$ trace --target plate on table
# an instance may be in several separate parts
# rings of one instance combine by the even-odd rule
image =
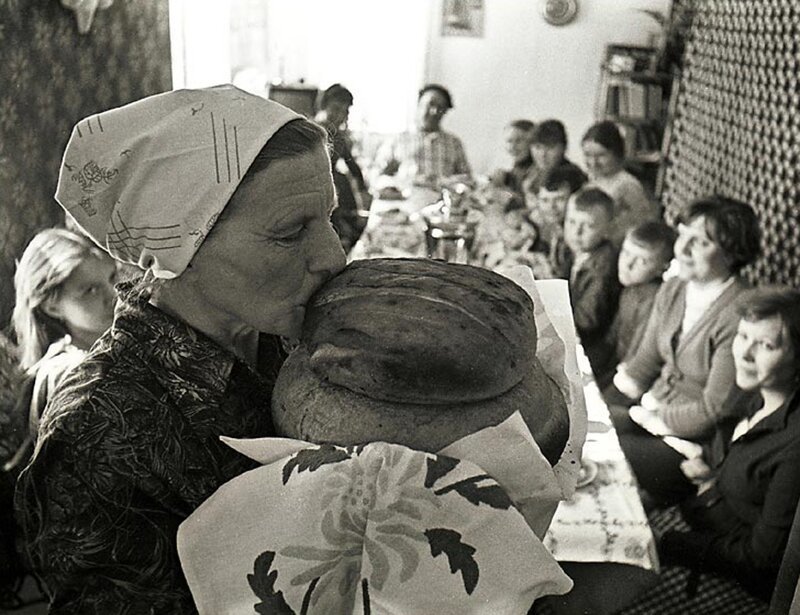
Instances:
[[[596,477],[598,472],[598,467],[596,463],[590,460],[583,459],[576,486],[578,489],[591,484]]]

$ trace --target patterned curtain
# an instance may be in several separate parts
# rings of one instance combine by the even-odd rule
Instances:
[[[800,2],[792,0],[698,0],[686,47],[665,177],[663,201],[668,219],[672,220],[695,198],[716,192],[750,203],[759,214],[763,235],[763,255],[745,273],[755,283],[786,283],[800,288],[800,82]]]
[[[75,16],[56,0],[0,0],[0,174],[0,326],[7,324],[13,304],[13,281],[14,263],[35,231],[63,222],[62,210],[53,199],[61,156],[74,124],[84,116],[171,88],[168,0],[149,0],[145,2],[117,0],[110,8],[96,12],[90,33],[78,34]]]

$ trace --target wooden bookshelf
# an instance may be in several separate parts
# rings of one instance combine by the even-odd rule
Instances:
[[[662,159],[662,144],[667,121],[669,97],[673,78],[671,74],[650,70],[655,65],[654,58],[655,50],[649,48],[618,45],[609,45],[602,65],[595,107],[595,119],[600,120],[611,120],[617,124],[625,142],[626,165],[650,185],[654,193],[656,189],[655,179]]]

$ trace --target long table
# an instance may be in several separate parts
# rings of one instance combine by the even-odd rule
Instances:
[[[560,504],[543,542],[575,582],[575,588],[565,596],[544,599],[550,613],[612,613],[625,605],[639,593],[655,582],[659,565],[654,541],[633,475],[621,449],[606,406],[595,382],[587,359],[579,347],[578,354],[589,423],[583,456],[597,467],[597,474],[590,483],[578,489],[570,500]],[[401,201],[374,201],[364,233],[349,255],[350,260],[381,257],[417,257],[425,255],[424,226],[415,214],[431,200],[429,193],[426,201],[420,198]]]
[[[560,504],[545,538],[544,543],[574,582],[574,589],[564,596],[550,596],[541,600],[531,612],[564,615],[589,613],[599,615],[614,613],[629,604],[656,582],[659,565],[654,538],[639,496],[635,479],[621,448],[606,405],[595,382],[587,359],[579,346],[578,359],[584,381],[583,388],[587,406],[588,430],[582,456],[597,467],[597,474],[590,483],[577,489],[572,499]]]

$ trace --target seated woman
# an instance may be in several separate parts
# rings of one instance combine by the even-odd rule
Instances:
[[[628,230],[640,223],[658,217],[659,212],[656,204],[650,199],[640,181],[624,168],[625,152],[625,143],[619,130],[614,122],[605,120],[594,124],[585,133],[582,140],[582,149],[590,183],[602,189],[614,199],[616,206],[611,238],[615,245],[620,246]]]
[[[67,145],[56,198],[93,240],[119,259],[148,270],[142,279],[121,286],[113,326],[65,379],[43,414],[35,456],[18,481],[17,506],[31,558],[50,594],[50,613],[107,614],[121,612],[176,615],[196,612],[180,566],[175,544],[177,526],[222,483],[256,466],[223,444],[218,436],[255,437],[274,435],[269,404],[276,374],[285,356],[279,336],[298,336],[307,300],[323,282],[344,267],[345,257],[329,218],[336,201],[324,129],[280,105],[227,85],[208,89],[170,91],[82,120]]]
[[[353,103],[353,94],[339,83],[332,85],[323,92],[319,101],[319,110],[313,120],[326,129],[329,137],[332,173],[338,199],[338,206],[332,217],[332,222],[342,241],[343,247],[347,252],[360,236],[366,224],[366,218],[359,217],[358,210],[369,210],[371,197],[361,169],[353,156],[351,138],[346,126],[350,108]],[[336,168],[340,160],[345,164],[349,175]],[[353,185],[357,187],[358,195],[353,192]]]
[[[689,479],[700,485],[698,492],[682,503],[679,511],[675,508],[656,513],[657,524],[675,526],[661,535],[658,548],[662,563],[716,574],[733,580],[763,600],[769,600],[787,541],[800,494],[800,291],[783,288],[766,288],[753,291],[742,297],[739,323],[732,349],[738,387],[754,394],[740,419],[727,422],[719,429],[713,443],[704,456],[684,463],[683,467]],[[667,567],[663,573],[664,581],[637,608],[646,610],[648,605],[663,604],[667,593],[684,587],[667,580],[680,574],[678,570]],[[696,613],[705,601],[703,583],[691,606]]]
[[[736,300],[746,286],[738,274],[742,267],[752,262],[759,252],[760,231],[756,214],[749,205],[729,198],[715,196],[693,202],[682,217],[674,251],[680,267],[679,277],[665,281],[658,292],[639,348],[629,360],[619,365],[611,386],[604,392],[620,437],[620,443],[642,488],[658,501],[689,495],[680,467],[683,456],[656,436],[631,421],[626,408],[642,397],[641,405],[651,410],[675,436],[701,443],[708,441],[719,423],[740,411],[736,404],[740,391],[735,388],[733,359],[730,351],[738,322]]]
[[[115,262],[83,236],[65,229],[52,228],[39,232],[29,243],[18,262],[15,278],[16,299],[12,319],[20,356],[20,366],[28,374],[28,385],[21,401],[25,407],[21,409],[28,418],[29,433],[23,445],[4,469],[19,468],[25,462],[37,430],[40,417],[51,394],[71,368],[79,363],[96,340],[111,326],[116,296],[114,289],[116,270]]]

